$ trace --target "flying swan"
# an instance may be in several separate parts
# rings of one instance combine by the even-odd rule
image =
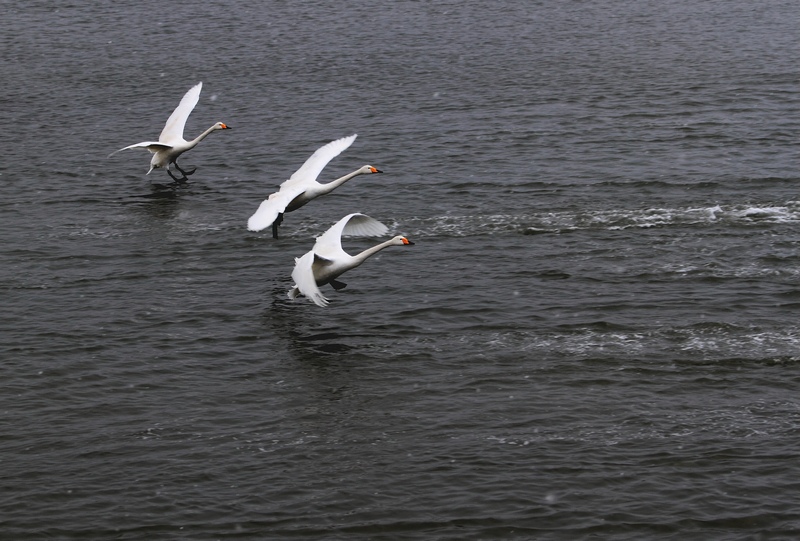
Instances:
[[[188,175],[194,173],[194,169],[186,171],[177,164],[178,157],[185,152],[193,148],[212,132],[217,130],[232,129],[223,123],[218,122],[203,132],[196,138],[187,142],[183,137],[186,120],[198,102],[202,86],[202,81],[186,92],[181,101],[169,118],[159,137],[158,141],[147,141],[127,146],[110,154],[109,157],[124,150],[135,148],[145,148],[153,154],[148,175],[156,168],[164,168],[170,176],[177,182],[188,182]],[[169,168],[170,164],[174,165],[176,170],[182,174],[181,178],[174,175]]]
[[[295,267],[291,276],[296,283],[287,295],[294,300],[299,295],[306,296],[319,306],[324,307],[330,302],[321,292],[319,286],[329,284],[337,291],[347,286],[337,279],[341,274],[362,264],[366,259],[389,246],[413,245],[414,243],[405,237],[400,235],[370,248],[354,256],[347,254],[341,246],[341,235],[360,236],[377,236],[385,234],[388,229],[384,224],[364,214],[352,213],[341,219],[317,239],[313,249],[301,257],[295,259]]]
[[[282,223],[284,212],[291,212],[303,206],[313,199],[328,193],[352,178],[361,174],[382,173],[378,169],[370,165],[366,165],[351,173],[328,183],[322,184],[316,181],[320,173],[329,162],[352,144],[358,135],[354,134],[348,137],[340,138],[329,143],[316,150],[294,174],[280,185],[280,189],[262,202],[257,210],[248,220],[248,231],[260,231],[271,225],[273,238],[278,239],[278,226]]]

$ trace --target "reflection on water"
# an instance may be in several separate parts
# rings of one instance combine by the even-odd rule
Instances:
[[[286,342],[288,350],[299,358],[313,360],[319,358],[319,355],[333,355],[351,352],[358,347],[343,342],[349,337],[339,331],[319,332],[312,332],[310,327],[316,316],[308,314],[310,310],[325,311],[316,306],[297,306],[301,303],[306,303],[308,299],[302,298],[295,300],[289,299],[284,288],[276,286],[269,294],[272,299],[270,307],[262,312],[262,320],[267,328],[273,331]]]

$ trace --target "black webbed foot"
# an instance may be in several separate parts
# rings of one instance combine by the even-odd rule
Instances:
[[[191,165],[188,169],[184,169],[179,166],[175,160],[172,164],[177,171],[182,175],[180,178],[173,174],[168,165],[166,169],[169,175],[179,184],[183,184],[188,182],[188,176],[194,174],[197,168]]]
[[[185,177],[187,177],[195,173],[197,168],[196,166],[190,166],[186,169],[181,168],[176,162],[174,162],[175,168]]]
[[[166,170],[169,175],[175,182],[179,184],[183,184],[188,182],[188,178],[184,175],[183,177],[177,177],[169,170],[171,169],[166,169]]]
[[[336,280],[332,280],[328,283],[337,291],[343,289],[348,285],[346,283],[340,282]]]

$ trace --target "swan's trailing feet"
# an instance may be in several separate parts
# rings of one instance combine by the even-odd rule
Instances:
[[[363,174],[382,173],[378,169],[370,165],[366,165],[351,173],[328,183],[322,184],[316,180],[323,168],[335,157],[350,146],[358,135],[354,135],[333,141],[320,148],[287,180],[280,185],[280,189],[262,202],[257,210],[248,220],[248,230],[253,231],[260,231],[272,225],[272,237],[278,239],[278,227],[282,222],[284,213],[296,210],[319,196],[327,194],[353,177]]]
[[[287,294],[293,299],[300,295],[304,295],[320,306],[325,307],[329,302],[319,289],[321,285],[330,284],[336,291],[343,288],[347,285],[336,280],[341,274],[362,264],[366,259],[389,246],[405,246],[415,244],[403,236],[397,236],[353,256],[346,253],[341,246],[342,235],[361,236],[377,236],[385,234],[388,229],[384,224],[364,214],[354,213],[346,216],[340,220],[317,239],[313,249],[301,257],[295,259],[295,267],[292,273],[295,285]]]
[[[183,137],[186,120],[198,102],[202,86],[202,81],[188,91],[167,121],[157,141],[147,141],[127,146],[112,153],[109,157],[124,150],[135,148],[145,148],[153,154],[148,175],[156,168],[164,168],[172,179],[179,183],[187,182],[189,175],[193,174],[196,168],[184,169],[177,164],[178,157],[185,152],[193,148],[212,132],[232,128],[221,122],[217,122],[194,139],[187,142]],[[177,177],[170,169],[171,164],[183,176]]]

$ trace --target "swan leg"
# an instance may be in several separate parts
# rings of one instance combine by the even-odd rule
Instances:
[[[330,280],[330,284],[336,291],[343,289],[348,285],[346,283],[340,282],[336,280]]]
[[[177,164],[177,160],[176,159],[173,163],[175,167],[184,177],[187,181],[186,177],[193,174],[196,170],[198,168],[194,167],[190,167],[189,170],[185,170],[182,168]]]
[[[272,235],[274,239],[278,239],[278,226],[282,223],[283,219],[283,213],[279,213],[278,216],[272,225]]]
[[[177,177],[173,174],[169,168],[165,168],[170,177],[177,183],[181,184],[189,182],[188,181],[188,179],[185,174],[183,177]]]

